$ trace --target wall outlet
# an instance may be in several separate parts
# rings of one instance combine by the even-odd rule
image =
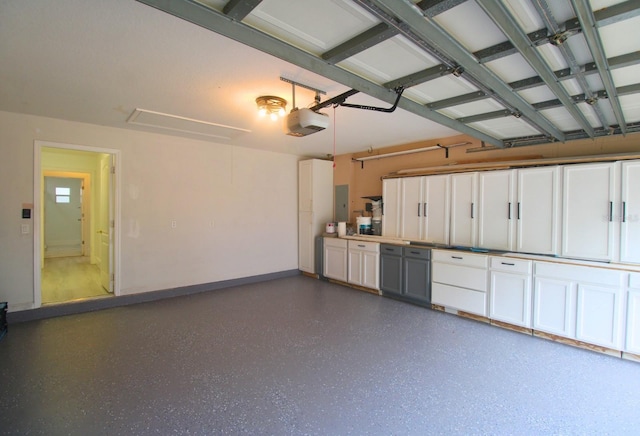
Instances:
[[[170,222],[171,228],[177,228],[177,222],[176,220],[173,220]]]
[[[21,224],[21,234],[29,234],[30,232],[30,228],[29,224]]]

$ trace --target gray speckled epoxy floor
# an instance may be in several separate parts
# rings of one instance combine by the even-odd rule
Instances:
[[[640,364],[551,342],[301,276],[246,286],[76,315],[10,325],[9,333],[0,343],[0,434],[109,434],[241,434],[394,435],[421,434],[637,434],[640,430]]]

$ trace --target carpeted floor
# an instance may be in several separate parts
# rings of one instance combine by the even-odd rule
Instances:
[[[566,346],[302,276],[297,276],[251,285],[88,313],[9,325],[9,333],[0,343],[0,434],[63,434],[90,435],[193,434],[345,435],[506,434],[519,435],[564,434],[637,434],[640,424],[640,364]]]

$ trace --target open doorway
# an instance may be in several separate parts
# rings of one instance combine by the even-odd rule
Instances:
[[[34,223],[35,248],[34,299],[35,305],[63,303],[90,298],[108,297],[118,293],[116,263],[118,238],[115,233],[115,207],[116,203],[115,172],[116,151],[36,141],[36,200],[34,217],[40,221]]]

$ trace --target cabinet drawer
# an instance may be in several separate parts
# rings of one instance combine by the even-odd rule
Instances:
[[[434,283],[432,287],[432,303],[476,314],[483,316],[487,316],[486,305],[486,293],[460,288],[438,283]]]
[[[482,268],[487,268],[488,264],[488,255],[472,254],[463,251],[441,250],[433,250],[432,257],[433,261],[450,263],[460,265]]]
[[[348,245],[347,240],[338,238],[324,238],[324,244],[325,248],[326,246],[342,248],[346,249]]]
[[[533,262],[530,260],[524,260],[505,257],[490,257],[490,267],[492,270],[496,270],[515,273],[526,274],[531,274],[532,270],[532,266]]]
[[[352,240],[348,240],[348,246],[349,250],[355,250],[373,252],[379,252],[380,243],[374,242],[368,242]]]
[[[406,257],[421,259],[429,260],[431,256],[431,249],[418,248],[408,247],[403,247],[403,255]]]
[[[380,251],[382,255],[402,256],[402,251],[403,247],[394,245],[382,244],[380,247]]]
[[[471,289],[482,292],[487,292],[487,270],[443,263],[432,262],[432,278],[434,282]]]
[[[640,273],[633,273],[633,272],[629,274],[629,280],[628,284],[629,288],[640,290]]]
[[[615,287],[622,287],[622,281],[623,273],[619,271],[596,267],[574,265],[546,262],[534,262],[534,271],[536,276],[542,276],[551,278],[568,280],[583,283],[588,283],[597,284]]]

